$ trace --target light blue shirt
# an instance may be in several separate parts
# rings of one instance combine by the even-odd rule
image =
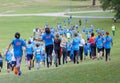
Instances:
[[[103,43],[104,41],[102,37],[103,36],[97,36],[95,40],[97,48],[102,48],[103,47]]]
[[[80,38],[76,37],[72,39],[72,44],[73,50],[77,50],[75,51],[79,50]]]
[[[11,62],[12,60],[12,52],[9,50],[6,54],[6,60],[7,62]]]
[[[24,55],[23,54],[23,52],[22,47],[25,46],[26,46],[25,41],[24,41],[21,39],[16,39],[12,40],[11,44],[13,45],[14,55],[15,57],[20,56]]]
[[[43,41],[44,39],[45,45],[45,46],[52,45],[53,44],[53,40],[54,36],[53,34],[47,34],[45,33],[42,37]]]
[[[105,42],[104,47],[107,49],[111,48],[111,44],[113,41],[111,36],[105,36]]]
[[[28,44],[26,47],[26,54],[33,54],[33,45],[32,44]]]

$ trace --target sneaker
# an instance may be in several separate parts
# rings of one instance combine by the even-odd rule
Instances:
[[[20,70],[18,74],[20,77],[22,73]]]
[[[31,67],[28,67],[29,70],[31,70]]]
[[[14,74],[17,75],[18,75],[18,71],[16,67],[14,67]]]
[[[109,62],[111,59],[112,58],[109,58]]]
[[[58,64],[56,62],[55,66],[58,67]]]

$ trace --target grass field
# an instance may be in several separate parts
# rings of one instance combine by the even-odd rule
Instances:
[[[77,13],[73,14],[75,13],[71,14],[67,14],[69,15],[76,16],[114,16],[116,14],[112,12],[95,12],[97,13],[93,12],[89,12],[91,13]]]
[[[92,4],[91,0],[83,1],[78,1],[62,0],[11,0],[13,1],[9,0],[0,0],[0,13],[4,14],[9,13],[39,13],[43,12],[41,13],[46,12],[59,12],[63,11],[61,12],[66,11],[64,12],[69,11],[77,11],[84,10],[99,9],[97,8],[101,9],[98,7],[91,7],[91,2]],[[100,5],[98,0],[97,1],[97,5]]]
[[[1,73],[0,74],[0,83],[120,83],[120,73],[119,75],[120,69],[120,60],[119,62],[120,56],[120,47],[119,49],[120,43],[120,37],[119,35],[120,31],[119,26],[120,28],[120,23],[115,23],[116,27],[117,27],[116,36],[113,37],[113,42],[114,42],[113,46],[111,50],[111,61],[107,62],[104,61],[106,60],[91,60],[87,59],[87,60],[79,64],[68,63],[68,64],[63,65],[60,67],[56,68],[53,66],[48,69],[46,67],[42,67],[39,71],[35,68],[30,71],[28,71],[28,69],[26,65],[25,66],[24,57],[23,59],[21,67],[22,72],[23,72],[22,76],[15,76],[12,71],[8,74],[5,69],[6,69],[5,61],[4,64],[4,68],[3,68]],[[55,17],[40,17],[34,16],[36,17],[0,17],[0,51],[3,52],[10,42],[14,37],[14,33],[16,32],[20,32],[21,34],[21,38],[26,39],[28,39],[32,34],[33,27],[34,28],[39,27],[43,27],[44,25],[44,23],[48,23],[51,26],[57,26],[57,23],[62,23],[65,18]],[[47,7],[45,6],[43,6],[44,9],[38,11],[39,7],[33,3],[29,3],[33,1],[35,2],[35,0],[25,0],[24,8],[23,9],[23,4],[21,7],[19,3],[24,2],[24,0],[13,0],[14,3],[16,3],[15,6],[18,5],[17,7],[11,7],[12,5],[9,7],[9,4],[7,7],[3,6],[0,7],[0,12],[3,13],[4,13],[10,9],[8,8],[13,8],[14,12],[7,12],[10,13],[34,13],[47,12],[51,12],[55,10],[53,9],[47,11]],[[112,36],[111,29],[112,23],[113,25],[112,19],[89,19],[88,23],[86,23],[85,24],[84,19],[82,19],[82,26],[84,26],[89,27],[91,24],[94,25],[95,29],[98,27],[102,28],[106,31],[109,31]],[[4,3],[4,4],[8,4],[12,2],[9,0],[0,0],[0,5]],[[73,25],[74,24],[80,19],[76,18],[73,18],[72,21]],[[58,0],[54,0],[56,1],[53,3],[58,3]],[[61,8],[62,9],[57,11],[65,11]],[[51,3],[45,3],[48,4],[51,6]],[[37,10],[32,9],[31,11],[31,8],[35,8]],[[61,5],[63,2],[61,1],[60,0]],[[41,2],[41,4],[44,3],[46,2]],[[107,16],[108,16],[108,14],[104,14]],[[74,3],[76,2],[72,2],[70,3]],[[81,33],[81,29],[79,29],[80,31]],[[77,2],[76,6],[78,4]],[[67,5],[65,4],[64,4],[65,6]],[[54,9],[57,10],[57,8]],[[67,0],[66,3],[68,2]],[[29,9],[30,7],[30,11]]]

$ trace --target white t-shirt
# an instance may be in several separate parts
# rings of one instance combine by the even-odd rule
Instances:
[[[80,42],[80,45],[78,46],[84,46],[85,44],[85,40],[82,38]]]

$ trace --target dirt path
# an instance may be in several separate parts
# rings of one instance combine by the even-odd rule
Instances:
[[[59,12],[47,13],[33,14],[0,14],[0,17],[8,17],[13,16],[11,17],[18,16],[45,16],[58,17],[70,17],[70,16],[65,14],[70,14],[83,13],[89,13],[102,12],[112,12],[108,10],[108,11],[97,10],[93,10],[91,11],[83,11],[69,12]],[[86,18],[84,17],[93,18],[114,18],[111,16],[72,16],[74,18]]]

